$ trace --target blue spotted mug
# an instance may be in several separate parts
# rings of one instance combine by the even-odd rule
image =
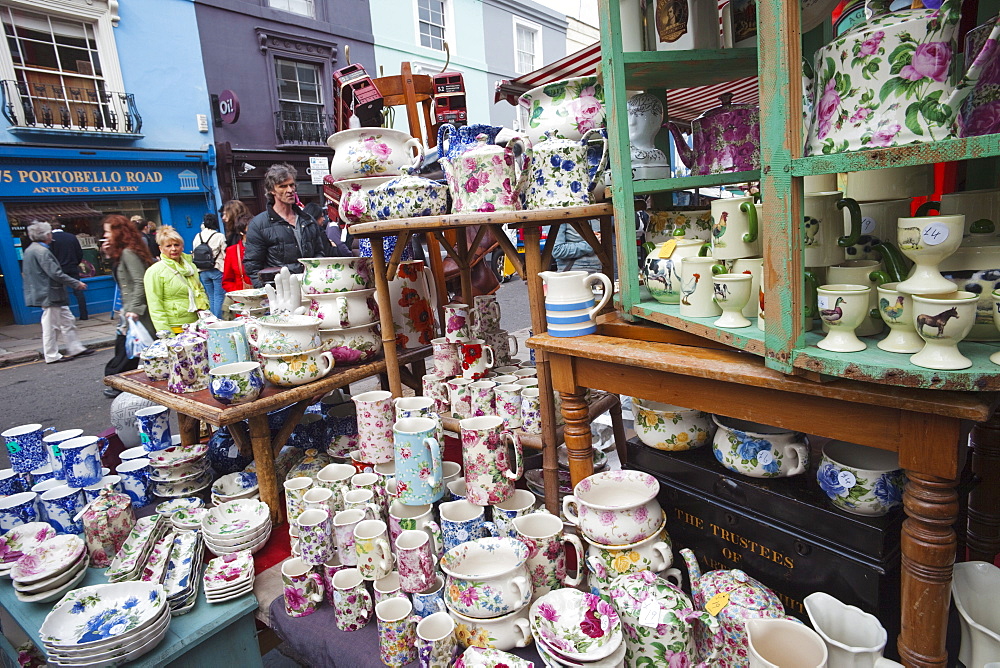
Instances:
[[[41,424],[28,424],[7,429],[0,434],[5,440],[12,468],[19,473],[27,473],[44,465],[48,461],[42,439],[46,432],[55,431],[53,427],[43,428]]]

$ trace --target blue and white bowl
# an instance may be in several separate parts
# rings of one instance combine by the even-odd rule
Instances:
[[[827,443],[823,449],[823,455],[817,471],[817,482],[835,507],[857,515],[881,516],[902,505],[902,498],[906,477],[899,465],[897,453],[843,441],[834,440]]]
[[[224,502],[240,498],[249,498],[258,492],[258,481],[256,473],[244,472],[240,471],[222,476],[212,486],[212,497]]]

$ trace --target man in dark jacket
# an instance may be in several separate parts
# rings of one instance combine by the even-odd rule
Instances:
[[[305,213],[297,204],[295,179],[298,172],[289,164],[275,164],[270,167],[263,178],[270,203],[265,210],[250,220],[245,238],[244,269],[255,287],[264,286],[259,274],[262,269],[286,267],[293,273],[301,273],[304,269],[297,259],[308,257],[325,257],[332,254],[332,248],[324,232],[312,217]]]
[[[61,222],[53,224],[52,239],[50,250],[59,263],[62,272],[79,282],[80,276],[80,264],[83,259],[82,247],[76,236],[62,229]],[[84,291],[71,287],[73,293],[78,304],[80,320],[88,320],[88,310]]]

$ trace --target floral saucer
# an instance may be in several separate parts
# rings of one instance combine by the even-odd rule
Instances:
[[[617,650],[623,639],[620,619],[613,605],[603,597],[570,588],[564,588],[551,591],[540,597],[532,604],[529,615],[533,635],[544,640],[550,648],[572,660],[589,661],[603,659]]]
[[[536,638],[535,647],[547,668],[621,668],[624,664],[628,643],[622,642],[618,649],[606,658],[594,661],[576,662],[561,656],[554,650],[546,645],[544,640]]]
[[[210,591],[217,589],[226,588],[241,582],[246,579],[252,579],[254,575],[254,564],[251,553],[247,551],[240,551],[213,559],[209,562],[203,577],[206,594]]]
[[[39,630],[41,640],[51,647],[78,647],[90,643],[103,641],[135,632],[151,623],[162,613],[167,604],[166,596],[162,584],[130,581],[118,583],[95,585],[70,591],[46,617]]]
[[[58,588],[77,575],[79,571],[85,568],[89,563],[89,556],[85,550],[76,561],[66,569],[53,577],[27,584],[16,581],[13,582],[13,586],[16,592],[24,594],[36,594]]]
[[[161,498],[170,498],[187,497],[203,490],[211,484],[213,475],[210,468],[198,476],[192,479],[178,482],[164,483],[152,483],[153,494]]]
[[[205,456],[208,451],[208,443],[197,443],[192,445],[182,446],[174,446],[161,450],[149,453],[150,465],[154,468],[160,469],[167,468],[171,468],[188,464]]]
[[[70,534],[55,537],[45,541],[22,556],[17,562],[11,572],[14,581],[23,584],[29,584],[53,577],[65,571],[77,562],[85,548],[85,542],[78,536]]]
[[[179,510],[185,509],[202,508],[204,505],[204,501],[197,497],[183,497],[168,500],[158,504],[156,507],[156,512],[161,515],[169,517]]]
[[[55,536],[57,531],[46,522],[31,522],[13,528],[0,539],[0,560],[5,564],[12,564],[24,554],[28,552],[41,543]]]
[[[54,601],[60,598],[67,592],[75,588],[83,579],[87,573],[87,559],[85,558],[81,567],[74,571],[70,580],[53,588],[34,593],[15,591],[15,595],[19,601],[31,603],[45,603]]]
[[[171,522],[175,528],[191,531],[199,529],[202,521],[208,513],[208,508],[183,508],[173,513],[170,517]]]

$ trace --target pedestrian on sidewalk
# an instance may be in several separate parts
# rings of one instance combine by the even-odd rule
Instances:
[[[80,265],[83,260],[83,252],[80,242],[76,236],[64,230],[60,222],[53,223],[52,242],[50,246],[51,251],[58,261],[63,272],[69,276],[79,281],[80,277]],[[88,320],[88,314],[85,291],[73,288],[73,293],[78,305],[80,320]]]
[[[219,230],[219,221],[217,216],[211,212],[204,215],[201,229],[193,242],[192,260],[199,271],[199,278],[208,297],[211,311],[217,318],[222,318],[222,306],[225,296],[222,284],[226,244],[225,237]]]
[[[164,225],[157,230],[157,240],[161,253],[160,260],[152,265],[146,272],[143,280],[149,312],[156,332],[171,329],[171,325],[184,325],[197,320],[197,311],[209,309],[208,298],[198,276],[198,271],[189,256],[183,253],[184,243],[180,235],[172,226]]]
[[[104,231],[104,251],[111,263],[113,275],[118,285],[121,299],[114,356],[105,366],[105,375],[112,375],[136,369],[140,361],[138,357],[129,360],[126,349],[126,336],[131,321],[137,321],[144,326],[150,335],[154,335],[156,331],[148,310],[143,279],[147,269],[154,263],[143,235],[132,222],[121,215],[115,214],[106,216],[102,220]],[[107,386],[103,391],[107,397],[116,397],[121,391]]]
[[[49,247],[52,240],[52,227],[48,222],[34,221],[26,228],[31,243],[24,251],[22,267],[22,277],[25,305],[42,308],[41,326],[44,359],[47,365],[94,353],[82,344],[77,336],[74,317],[68,306],[67,286],[82,290],[87,290],[86,284],[64,273]],[[60,354],[58,347],[60,337],[65,345],[66,354]]]
[[[237,220],[233,225],[233,231],[238,241],[227,248],[225,257],[223,275],[223,290],[228,293],[233,291],[251,288],[253,287],[249,277],[246,273],[243,263],[245,248],[244,240],[247,228],[247,220]]]
[[[133,215],[130,220],[142,235],[150,253],[155,262],[160,256],[160,251],[156,241],[155,235],[151,230],[151,223],[140,215]]]
[[[221,217],[223,224],[223,228],[226,238],[227,246],[231,246],[236,244],[242,240],[242,233],[237,233],[236,228],[237,223],[243,222],[243,229],[245,230],[253,216],[248,207],[241,200],[230,200],[225,203],[221,210]]]

